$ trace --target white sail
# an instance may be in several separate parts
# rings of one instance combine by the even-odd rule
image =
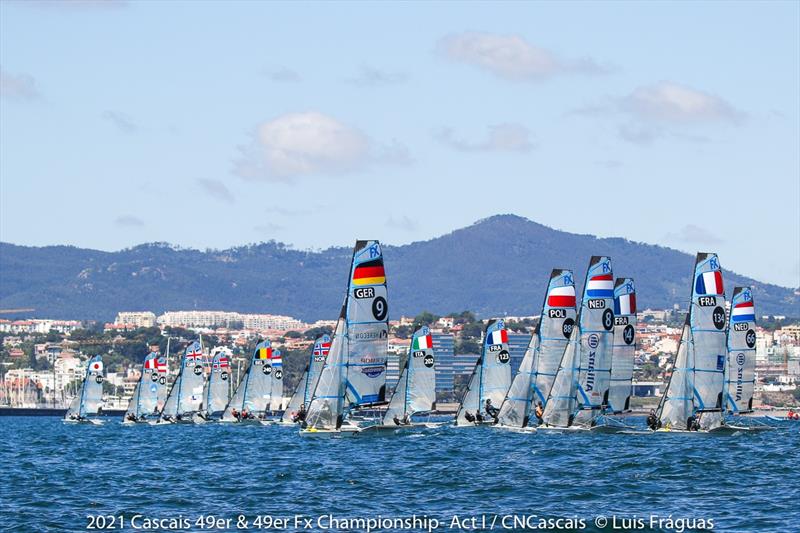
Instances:
[[[289,424],[301,409],[306,410],[309,406],[313,393],[316,388],[322,369],[331,347],[331,337],[327,334],[323,334],[316,338],[310,352],[308,363],[282,416],[281,421]]]
[[[398,381],[398,385],[393,394],[386,412],[383,418],[383,425],[391,425],[396,420],[407,424],[413,414],[421,412],[428,412],[434,409],[436,397],[435,392],[435,360],[430,329],[425,325],[414,333],[411,343],[406,363]]]
[[[630,410],[630,399],[632,395],[632,382],[635,354],[636,298],[634,280],[629,278],[617,278],[614,290],[614,333],[610,385],[606,413],[622,413]]]
[[[577,405],[576,395],[577,391],[578,363],[577,357],[580,334],[579,328],[576,324],[563,354],[548,398],[544,407],[543,418],[544,425],[555,427],[567,427],[572,425]]]
[[[702,429],[712,429],[722,423],[722,411],[725,363],[727,358],[725,300],[721,268],[716,254],[697,253],[691,302],[686,324],[677,356],[673,373],[659,408],[659,419],[662,427],[686,429],[689,417],[698,417]],[[685,350],[685,372],[680,372],[681,350]]]
[[[309,428],[332,430],[338,429],[342,422],[344,394],[344,379],[346,362],[344,348],[346,342],[345,335],[345,306],[343,306],[341,314],[334,330],[330,350],[326,359],[308,409],[306,421]]]
[[[574,424],[585,427],[593,426],[607,404],[610,384],[614,325],[613,305],[614,301],[614,283],[610,257],[593,256],[588,268],[579,317],[580,342],[579,342],[577,399],[578,411],[574,419]]]
[[[756,318],[751,287],[735,287],[732,298],[727,340],[728,352],[725,382],[725,407],[727,411],[737,415],[752,412],[752,408],[755,380],[756,332],[755,334]]]
[[[499,409],[511,383],[511,375],[510,356],[508,348],[508,337],[503,320],[490,320],[486,327],[481,356],[477,362],[466,391],[458,410],[455,421],[457,425],[467,425],[485,420],[491,422],[492,415],[489,409]]]
[[[266,409],[272,411],[279,411],[283,409],[283,374],[282,355],[280,350],[276,349],[273,352],[273,356],[270,362],[272,369],[270,376],[269,401]]]
[[[142,365],[141,374],[125,415],[125,420],[136,420],[150,416],[157,417],[164,405],[166,393],[166,379],[167,369],[166,360],[157,352],[151,352],[146,356]]]
[[[96,415],[102,405],[102,393],[104,377],[103,370],[103,362],[101,356],[96,355],[88,361],[83,381],[79,395],[74,398],[69,407],[64,419],[69,419],[84,418],[90,415]]]
[[[179,418],[199,411],[202,403],[205,380],[205,363],[200,342],[194,341],[188,345],[184,351],[178,376],[171,389],[162,412],[162,417],[172,417]]]
[[[222,417],[222,421],[237,421],[243,416],[263,416],[270,406],[272,391],[272,379],[274,358],[279,362],[278,368],[282,374],[282,363],[279,352],[274,351],[269,340],[264,340],[256,344],[248,368],[239,383],[233,396],[226,407]]]
[[[500,410],[499,421],[502,425],[517,427],[527,427],[531,412],[538,403],[545,405],[563,354],[575,324],[576,313],[573,275],[570,270],[554,269],[551,274],[543,305],[541,317],[521,364]]]
[[[229,400],[231,361],[229,349],[224,348],[215,348],[212,352],[211,369],[204,393],[204,409],[207,415],[212,417],[221,415],[225,409]]]

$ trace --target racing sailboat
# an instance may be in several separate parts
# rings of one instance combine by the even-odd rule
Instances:
[[[659,431],[712,431],[723,427],[722,410],[725,366],[727,357],[725,299],[721,269],[717,255],[712,253],[697,253],[690,305],[683,329],[671,376],[657,411]]]
[[[299,382],[294,391],[281,418],[280,423],[289,425],[301,421],[305,416],[322,369],[331,347],[331,335],[323,334],[316,338],[311,349],[308,362]]]
[[[379,242],[359,240],[355,245],[352,258],[347,292],[333,336],[330,351],[325,361],[308,409],[305,428],[300,431],[302,435],[317,436],[356,432],[360,429],[351,419],[357,410],[385,403],[385,386],[388,343],[388,311],[386,277],[382,252]]]
[[[543,407],[549,395],[560,361],[575,325],[576,311],[576,297],[572,270],[554,269],[551,274],[544,300],[540,319],[518,371],[504,400],[500,410],[498,427],[521,428],[528,428],[531,411],[539,404]]]
[[[636,295],[634,282],[633,278],[616,278],[614,290],[614,330],[610,385],[605,414],[620,414],[630,411],[630,401],[632,394],[632,381],[635,353],[636,301]]]
[[[103,383],[104,379],[103,370],[103,362],[100,355],[96,355],[88,361],[83,382],[79,393],[71,402],[63,420],[66,423],[89,423],[99,425],[103,423],[98,419],[94,417],[99,414],[103,404],[102,399]]]
[[[273,401],[273,378],[280,380],[282,389],[282,362],[279,350],[273,349],[269,340],[263,340],[255,345],[250,363],[233,396],[228,403],[221,418],[221,422],[257,422],[265,419]]]
[[[167,370],[166,359],[156,351],[152,351],[145,357],[142,367],[140,378],[136,386],[123,420],[123,424],[132,424],[146,422],[150,419],[157,420],[166,398]]]
[[[211,367],[208,379],[206,382],[203,397],[202,411],[199,417],[206,422],[220,418],[226,407],[230,396],[230,374],[231,370],[230,361],[230,353],[227,348],[217,347],[212,352]]]
[[[614,317],[613,307],[614,287],[611,259],[606,256],[593,256],[590,261],[585,280],[581,305],[576,328],[573,332],[562,356],[549,398],[544,408],[542,429],[589,429],[595,425],[598,418],[607,404],[611,373],[611,354],[613,339]]]
[[[435,409],[436,401],[435,382],[435,359],[432,336],[429,327],[423,326],[416,331],[413,335],[407,358],[395,389],[389,401],[388,407],[384,415],[380,426],[370,426],[395,429],[402,428],[409,428],[413,426],[412,418],[415,414],[428,413]]]
[[[201,345],[199,341],[194,341],[186,347],[182,356],[178,375],[170,390],[158,423],[192,423],[194,415],[200,412],[202,403],[205,380],[205,363]]]
[[[502,319],[494,319],[489,321],[485,330],[484,339],[481,356],[477,360],[455,418],[455,425],[462,427],[496,423],[499,413],[499,407],[502,403],[511,384],[511,370],[507,331]]]

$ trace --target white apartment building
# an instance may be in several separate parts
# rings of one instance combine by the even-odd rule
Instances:
[[[299,320],[289,316],[265,314],[241,314],[236,312],[214,311],[171,311],[160,315],[157,319],[158,324],[165,326],[176,327],[204,328],[229,327],[234,324],[241,323],[244,329],[259,330],[302,330],[307,329],[308,325]]]
[[[147,311],[128,311],[124,312],[119,312],[115,319],[114,324],[119,325],[131,325],[137,327],[154,327],[156,324],[156,316],[153,312]]]

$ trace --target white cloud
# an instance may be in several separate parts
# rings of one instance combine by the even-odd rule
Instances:
[[[114,224],[119,227],[140,227],[144,226],[144,221],[140,218],[133,215],[121,215],[115,219]]]
[[[744,118],[744,114],[720,97],[706,92],[667,81],[663,81],[652,85],[639,87],[622,100],[621,106],[623,110],[646,119],[651,119],[671,121],[724,121],[739,122]]]
[[[391,85],[402,83],[408,79],[407,75],[403,73],[384,71],[374,67],[364,65],[360,68],[359,72],[355,77],[348,79],[348,83],[364,87],[371,87]]]
[[[234,197],[226,185],[222,182],[218,180],[201,178],[196,180],[198,184],[204,191],[214,198],[221,200],[227,203],[233,204],[235,201]]]
[[[445,56],[454,61],[470,64],[487,70],[500,77],[515,81],[540,81],[556,75],[568,73],[593,74],[605,73],[608,69],[599,65],[590,59],[566,60],[559,58],[552,52],[534,45],[517,35],[504,35],[475,32],[466,32],[445,37],[439,42],[439,49]]]
[[[118,128],[121,131],[125,133],[133,133],[138,129],[135,123],[127,116],[121,113],[109,110],[103,111],[102,117]]]
[[[519,124],[507,123],[489,126],[487,138],[482,141],[469,141],[456,137],[451,128],[445,128],[436,133],[436,138],[443,143],[457,150],[465,152],[484,152],[495,151],[528,152],[535,148],[535,144],[532,140],[530,131],[525,127]]]
[[[282,67],[275,70],[265,72],[266,74],[272,81],[279,82],[285,82],[289,83],[296,82],[300,82],[302,79],[300,75],[295,71],[287,67]]]
[[[38,91],[36,85],[36,81],[32,76],[22,73],[14,75],[4,70],[0,69],[0,96],[12,100],[25,100],[29,101],[39,99],[41,96]]]
[[[301,176],[326,174],[331,175],[348,173],[359,170],[375,159],[371,140],[357,129],[346,125],[327,115],[317,112],[303,112],[283,115],[259,126],[251,144],[241,148],[242,155],[235,163],[234,172],[243,178],[255,180],[290,182]]]
[[[706,229],[692,224],[687,224],[676,233],[668,233],[664,239],[674,242],[693,243],[709,245],[714,245],[723,243],[723,240]]]

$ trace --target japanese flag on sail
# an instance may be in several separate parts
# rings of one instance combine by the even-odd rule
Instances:
[[[492,332],[488,334],[487,343],[490,345],[494,345],[499,344],[508,343],[508,335],[506,329],[500,329]]]
[[[590,278],[587,283],[586,293],[589,298],[613,298],[613,273],[608,273],[606,274],[600,274]]]
[[[635,293],[621,295],[615,298],[615,309],[614,311],[615,315],[631,315],[636,313],[636,302]]]
[[[733,322],[740,322],[755,321],[754,305],[752,300],[741,302],[735,305],[731,313],[731,318]]]
[[[98,360],[94,361],[92,361],[89,366],[89,368],[90,372],[95,373],[101,373],[103,369],[103,365],[102,361]]]
[[[702,273],[697,277],[695,290],[698,295],[720,295],[724,293],[722,277],[721,272],[717,270],[709,272]]]
[[[551,307],[575,307],[576,301],[575,289],[573,285],[569,285],[569,286],[555,287],[550,290],[547,301],[547,305]]]
[[[412,347],[412,350],[423,350],[432,348],[432,334],[427,334],[429,335],[419,336],[414,339]]]

